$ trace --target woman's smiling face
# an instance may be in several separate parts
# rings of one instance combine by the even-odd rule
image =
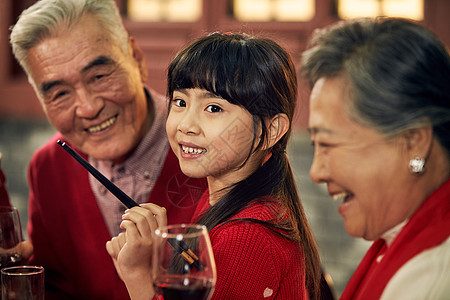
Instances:
[[[310,172],[310,176],[315,183],[327,183],[328,193],[334,198],[343,200],[339,207],[339,212],[343,218],[346,231],[352,236],[373,240],[378,238],[386,231],[409,217],[418,207],[411,202],[414,180],[408,171],[408,163],[410,158],[407,153],[404,139],[400,138],[388,139],[372,128],[362,126],[349,118],[346,109],[350,100],[348,84],[342,76],[330,78],[322,78],[317,81],[312,90],[310,101],[310,113],[309,128],[311,135],[311,139],[315,147],[313,163]]]

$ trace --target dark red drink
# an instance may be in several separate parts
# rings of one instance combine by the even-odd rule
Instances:
[[[169,275],[165,277],[158,280],[154,283],[156,293],[162,296],[164,300],[204,300],[209,299],[212,294],[214,288],[214,284],[209,280],[205,278],[192,276],[194,277],[175,275]]]

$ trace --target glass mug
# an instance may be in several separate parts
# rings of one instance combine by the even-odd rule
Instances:
[[[1,277],[2,281],[1,288],[2,300],[44,300],[45,296],[44,268],[39,266],[14,266],[1,269]]]

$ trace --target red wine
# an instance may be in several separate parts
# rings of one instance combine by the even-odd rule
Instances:
[[[214,284],[208,279],[200,277],[190,277],[175,275],[165,277],[160,280],[155,281],[154,285],[156,293],[162,296],[164,300],[204,300],[209,299],[209,297],[212,293],[214,288]]]

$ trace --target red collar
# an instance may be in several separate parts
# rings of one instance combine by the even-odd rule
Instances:
[[[428,198],[414,214],[409,221],[395,239],[390,247],[386,248],[384,241],[380,239],[374,242],[359,265],[349,282],[341,297],[341,300],[350,299],[379,299],[381,296],[385,287],[394,274],[408,261],[415,256],[424,251],[440,244],[450,236],[450,180],[447,180],[444,184],[435,191]],[[384,255],[383,259],[379,263],[375,261],[378,256],[383,253]]]

